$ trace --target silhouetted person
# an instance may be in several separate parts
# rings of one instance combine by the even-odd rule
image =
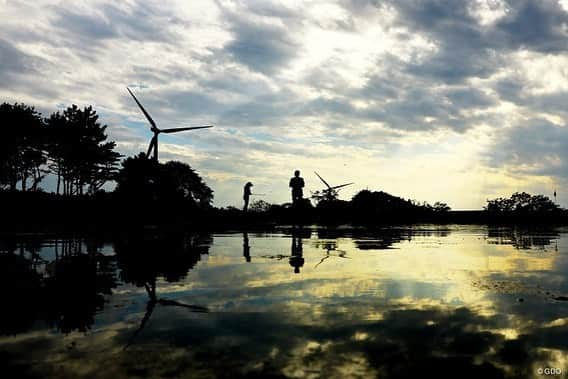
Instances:
[[[297,170],[294,173],[294,177],[290,179],[289,185],[292,189],[292,199],[293,205],[300,205],[303,197],[303,188],[305,185],[303,178],[300,177],[300,172],[301,171]]]
[[[246,261],[247,262],[251,262],[250,250],[248,234],[249,233],[245,232],[243,234],[243,256],[245,257]]]
[[[300,269],[304,264],[303,252],[302,241],[301,237],[298,237],[294,235],[292,237],[291,255],[289,260],[289,264],[294,268],[294,273],[300,273]]]
[[[251,188],[254,185],[250,182],[247,182],[244,187],[243,197],[244,203],[243,211],[245,212],[248,210],[249,200],[252,193]]]

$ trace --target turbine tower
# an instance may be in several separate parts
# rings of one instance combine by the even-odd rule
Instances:
[[[169,134],[184,131],[199,129],[210,128],[214,126],[212,125],[202,126],[161,129],[157,127],[154,121],[142,105],[135,96],[128,86],[127,88],[128,91],[135,101],[150,124],[150,129],[154,134],[150,142],[146,156],[150,159],[150,154],[153,154],[152,157],[157,163],[158,159],[158,134],[163,133]]]

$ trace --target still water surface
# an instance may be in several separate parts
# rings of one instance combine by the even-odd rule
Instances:
[[[144,233],[128,234],[109,240],[86,237],[22,236],[0,241],[0,281],[4,294],[0,322],[0,363],[8,377],[96,378],[101,377],[264,377],[315,378],[382,377],[542,377],[538,369],[560,369],[564,378],[568,367],[568,230],[564,228],[534,229],[426,225],[417,227],[397,227],[375,230],[308,228],[301,229],[282,228],[270,233],[244,232],[205,234]]]

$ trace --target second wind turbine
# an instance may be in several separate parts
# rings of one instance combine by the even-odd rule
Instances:
[[[173,133],[184,131],[199,129],[210,128],[214,126],[212,125],[192,127],[170,128],[166,129],[159,129],[154,121],[142,105],[135,96],[131,90],[127,87],[128,91],[135,101],[147,119],[151,126],[151,130],[154,134],[151,140],[146,156],[150,159],[150,154],[153,154],[152,157],[157,163],[158,159],[158,136],[160,133],[164,133],[168,134]]]

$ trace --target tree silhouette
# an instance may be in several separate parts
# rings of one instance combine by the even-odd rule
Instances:
[[[41,114],[36,111],[34,107],[16,103],[12,105],[4,102],[0,107],[0,126],[2,130],[2,137],[0,141],[0,188],[6,188],[15,191],[19,182],[22,191],[37,190],[39,184],[45,175],[46,171],[43,167],[46,161],[46,156],[44,152],[45,136]],[[31,184],[27,184],[31,178]]]
[[[338,195],[339,195],[337,190],[332,189],[330,190],[319,190],[312,192],[311,198],[314,200],[316,204],[318,204],[324,202],[330,202],[337,201],[338,199]]]
[[[250,211],[253,212],[259,212],[257,213],[268,212],[272,208],[272,204],[269,203],[263,200],[257,200],[253,201],[250,207]]]
[[[182,200],[186,200],[200,207],[209,207],[213,199],[213,191],[207,186],[203,180],[188,164],[177,161],[169,161],[161,166],[160,173],[160,177],[162,185],[159,187],[162,191],[162,195],[167,196]]]
[[[436,212],[442,213],[449,212],[451,209],[452,208],[445,203],[443,202],[435,202],[432,208]]]
[[[487,200],[487,205],[485,206],[485,210],[495,213],[502,213],[513,212],[517,213],[546,212],[550,212],[558,210],[559,206],[546,196],[542,195],[531,195],[525,192],[516,192],[509,198],[500,198],[489,200]]]
[[[205,208],[210,206],[213,199],[213,192],[196,172],[187,164],[177,161],[170,161],[164,164],[148,159],[143,152],[134,157],[130,157],[123,161],[121,168],[116,176],[117,185],[116,191],[119,196],[124,196],[132,200],[134,199],[142,201],[152,200],[185,202],[198,207]]]
[[[90,194],[94,194],[108,181],[112,179],[116,173],[120,154],[114,151],[116,144],[112,142],[107,142],[106,125],[101,125],[98,121],[98,116],[91,106],[79,109],[75,104],[61,113],[57,112],[51,115],[46,121],[50,137],[47,145],[49,154],[49,167],[52,173],[57,176],[57,194],[63,187],[63,194],[70,195],[77,194],[82,195],[85,191]]]

